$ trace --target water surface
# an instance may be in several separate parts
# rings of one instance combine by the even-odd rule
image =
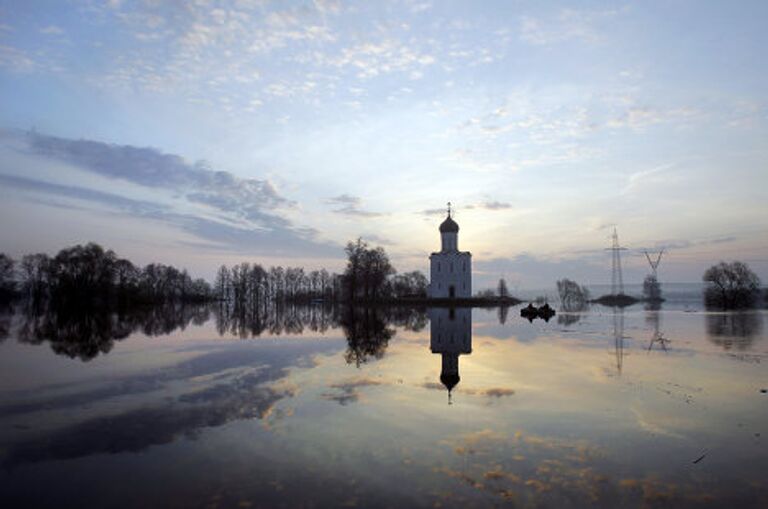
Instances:
[[[212,308],[168,308],[132,313],[72,317],[53,314],[4,314],[0,321],[0,482],[4,500],[29,507],[329,507],[489,507],[766,507],[768,503],[766,436],[768,417],[766,312],[714,313],[673,305],[661,310],[596,308],[531,323],[519,317],[519,309],[335,310],[317,306],[232,314]]]

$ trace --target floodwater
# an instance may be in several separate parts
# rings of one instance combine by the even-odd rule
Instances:
[[[698,507],[768,507],[768,347],[765,309],[741,313],[713,313],[674,305],[655,311],[636,306],[621,310],[599,307],[530,323],[519,316],[519,309],[333,310],[315,306],[241,315],[205,308],[169,308],[121,316],[3,315],[0,319],[0,492],[4,507]]]

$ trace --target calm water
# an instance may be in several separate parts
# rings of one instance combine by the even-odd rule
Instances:
[[[2,315],[0,323],[0,492],[4,507],[491,507],[768,507],[768,393],[768,347],[765,311],[723,314],[672,304],[656,312],[635,306],[618,313],[601,307],[531,323],[519,317],[519,308],[500,310],[461,309],[401,310],[394,315],[372,310],[333,311],[315,307],[228,317],[214,309],[171,308],[120,316]]]

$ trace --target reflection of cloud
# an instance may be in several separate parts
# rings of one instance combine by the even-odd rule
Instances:
[[[495,398],[499,398],[514,395],[515,391],[511,389],[503,388],[491,388],[480,391],[482,395]]]
[[[553,500],[582,500],[595,507],[640,506],[661,504],[675,507],[693,505],[716,500],[713,494],[697,483],[681,484],[659,480],[652,475],[639,479],[614,477],[616,465],[608,461],[602,451],[585,441],[542,436],[519,431],[511,435],[487,429],[462,434],[442,443],[453,448],[455,453],[462,456],[471,455],[471,461],[465,461],[461,470],[446,466],[435,467],[435,471],[461,481],[468,486],[485,494],[515,501],[519,506],[534,507],[552,504]],[[734,485],[727,484],[728,493],[733,493]]]
[[[359,401],[360,394],[357,389],[363,387],[383,385],[383,382],[379,380],[367,378],[360,378],[342,382],[341,382],[330,385],[329,388],[336,389],[340,392],[334,393],[323,393],[322,396],[325,399],[338,402],[342,406]]]
[[[244,348],[231,348],[206,353],[175,365],[147,374],[122,378],[102,388],[76,394],[57,395],[43,400],[38,393],[23,396],[26,403],[0,408],[0,415],[21,415],[45,412],[73,413],[74,409],[86,406],[102,405],[107,410],[114,408],[108,401],[128,395],[142,395],[142,407],[113,415],[102,415],[49,432],[40,433],[32,439],[8,446],[0,455],[0,462],[9,467],[25,463],[57,459],[67,459],[107,453],[137,452],[154,445],[170,443],[183,436],[193,436],[204,428],[219,426],[240,419],[263,419],[270,415],[276,402],[295,395],[296,389],[292,384],[283,383],[290,367],[300,364],[307,353],[334,347],[315,344],[281,345]],[[165,390],[180,380],[190,387],[202,387],[173,398],[165,398]],[[147,403],[153,395],[162,396],[161,403]]]
[[[239,381],[236,388],[223,385],[217,386],[206,393],[203,400],[179,398],[181,402],[202,403],[191,405],[172,405],[168,407],[143,408],[115,415],[95,418],[52,433],[38,440],[15,444],[8,449],[2,464],[10,466],[37,461],[69,459],[103,453],[137,452],[154,445],[171,443],[184,434],[190,436],[202,428],[219,426],[234,420],[253,418],[262,418],[277,401],[292,394],[256,385],[246,378]]]

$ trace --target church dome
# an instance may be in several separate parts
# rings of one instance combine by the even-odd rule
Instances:
[[[460,377],[456,374],[441,374],[440,380],[443,384],[448,390],[449,392],[460,382]]]
[[[450,215],[441,223],[439,229],[440,233],[458,233],[459,227],[457,223],[452,219]]]

